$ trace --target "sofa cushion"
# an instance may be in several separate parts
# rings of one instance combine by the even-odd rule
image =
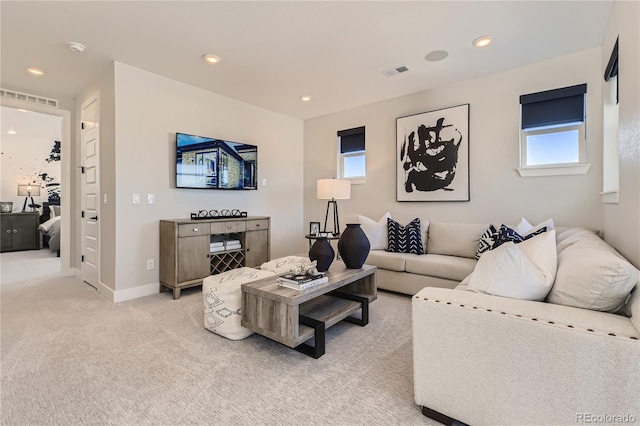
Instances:
[[[489,224],[462,223],[451,223],[431,221],[429,227],[427,253],[455,256],[463,257],[473,259],[477,250],[479,239],[489,226]]]
[[[404,226],[390,218],[387,219],[388,229],[388,247],[386,251],[400,253],[411,253],[420,255],[424,253],[424,250],[421,237],[420,222],[419,218],[412,220],[408,225]]]
[[[591,231],[579,231],[571,234],[563,239],[559,245],[558,268],[554,285],[546,300],[551,303],[558,304],[599,311],[616,312],[623,306],[629,294],[638,281],[639,273],[637,269]]]
[[[506,297],[528,300],[544,300],[552,287],[556,272],[557,264],[557,259],[555,239],[555,230],[528,239],[518,244],[512,241],[503,244],[494,250],[484,253],[478,262],[469,282],[469,289],[477,292]]]
[[[376,266],[379,268],[399,272],[405,272],[406,259],[411,256],[419,256],[403,253],[394,253],[381,250],[371,250],[365,262],[366,264]]]
[[[427,254],[425,255],[406,258],[406,264],[405,268],[407,272],[421,275],[425,275],[452,280],[461,281],[472,272],[477,262],[473,259],[461,257],[433,254]]]
[[[392,217],[388,211],[378,222],[365,216],[359,215],[358,217],[361,228],[369,240],[371,250],[375,250],[379,249],[386,250],[388,247],[388,230],[387,219]]]

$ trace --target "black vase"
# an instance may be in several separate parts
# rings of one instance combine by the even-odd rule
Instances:
[[[345,230],[341,235],[338,242],[338,251],[347,268],[352,269],[358,269],[362,267],[370,251],[370,242],[359,224],[347,224]]]
[[[320,272],[324,272],[328,270],[330,266],[334,259],[335,253],[332,247],[327,238],[320,237],[316,239],[316,240],[309,251],[309,256],[310,260],[317,260],[317,270]]]

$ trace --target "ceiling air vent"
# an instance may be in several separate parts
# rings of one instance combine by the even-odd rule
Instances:
[[[410,70],[408,66],[404,65],[399,65],[397,66],[383,71],[384,75],[388,77],[394,76],[398,74],[406,72]]]
[[[12,99],[35,103],[40,105],[44,105],[56,108],[58,107],[58,100],[54,99],[46,98],[39,96],[19,92],[0,88],[0,96],[8,99]]]

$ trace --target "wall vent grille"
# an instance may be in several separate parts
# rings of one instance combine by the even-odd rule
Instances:
[[[388,77],[390,77],[409,71],[410,69],[408,66],[403,64],[383,71],[383,74]]]
[[[0,88],[0,97],[11,99],[19,100],[48,106],[58,108],[58,100],[54,99],[46,98],[39,96],[34,95]]]

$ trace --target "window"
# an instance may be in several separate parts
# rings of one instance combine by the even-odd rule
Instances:
[[[366,178],[365,132],[365,126],[361,127],[338,131],[337,133],[338,139],[338,177],[351,180],[354,183],[364,183]]]
[[[618,129],[619,127],[619,110],[618,63],[618,40],[616,40],[604,74],[605,85],[603,87],[604,94],[603,99],[603,177],[602,202],[607,203],[618,203],[619,179]]]
[[[523,176],[561,175],[586,173],[590,165],[585,163],[586,151],[585,112],[585,97],[587,84],[573,86],[524,95],[520,96],[521,112],[520,161],[519,174]]]

